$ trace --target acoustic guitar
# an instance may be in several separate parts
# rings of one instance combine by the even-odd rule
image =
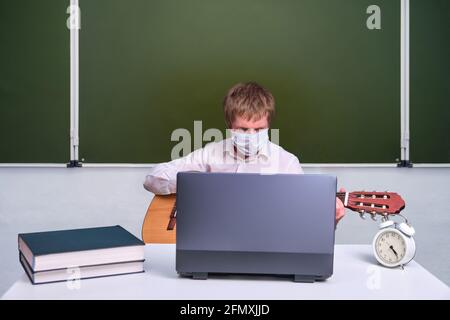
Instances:
[[[176,242],[176,193],[169,195],[155,195],[149,206],[143,223],[142,232],[142,240],[146,243],[170,243],[172,244]],[[366,213],[371,215],[372,219],[376,220],[377,215],[385,216],[399,214],[405,207],[405,203],[401,196],[396,193],[390,192],[375,192],[356,191],[354,192],[338,192],[336,195],[342,202],[346,208],[359,213],[363,219]]]

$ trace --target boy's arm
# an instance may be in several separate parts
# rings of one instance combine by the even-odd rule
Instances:
[[[147,175],[143,185],[146,190],[159,195],[164,195],[176,193],[176,177],[178,172],[187,171],[207,171],[207,167],[203,158],[204,156],[204,149],[202,148],[196,150],[184,157],[167,162],[159,164],[152,168],[149,174]]]

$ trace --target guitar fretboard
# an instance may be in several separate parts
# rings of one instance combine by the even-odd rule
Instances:
[[[343,203],[345,203],[345,196],[346,192],[337,192],[336,195],[336,197],[340,199],[342,202]]]

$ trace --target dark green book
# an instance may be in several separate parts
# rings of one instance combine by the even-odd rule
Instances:
[[[81,229],[54,231],[18,234],[19,250],[23,255],[32,271],[36,272],[67,268],[88,266],[144,260],[144,249],[145,245],[142,241],[120,226],[112,226],[108,227],[102,227]]]

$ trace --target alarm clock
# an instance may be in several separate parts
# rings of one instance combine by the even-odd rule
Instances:
[[[414,228],[409,224],[405,218],[405,222],[398,223],[386,218],[379,226],[380,229],[375,236],[373,240],[373,252],[378,262],[383,266],[392,268],[405,265],[411,261],[414,257],[416,252],[416,245],[413,236],[415,232]]]

